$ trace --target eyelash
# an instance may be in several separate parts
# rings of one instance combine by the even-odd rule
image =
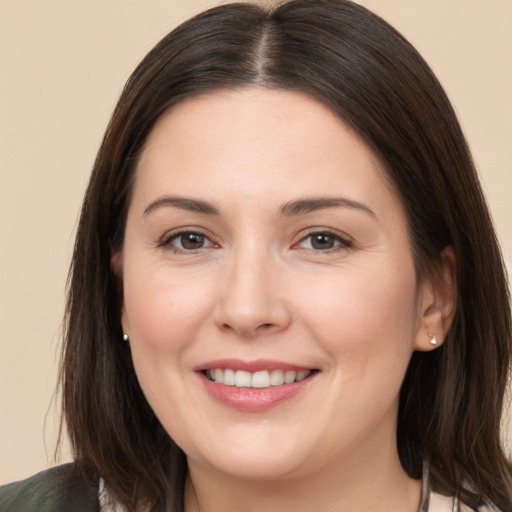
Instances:
[[[297,250],[306,250],[311,251],[311,250],[320,254],[327,254],[339,251],[345,249],[349,249],[353,247],[353,242],[349,240],[344,236],[337,232],[326,229],[314,229],[309,232],[306,236],[302,237],[298,243],[293,246]],[[312,247],[304,248],[298,246],[309,238],[311,241],[313,236],[321,236],[328,237],[332,239],[336,245],[333,247],[325,249],[316,249]]]
[[[333,231],[324,229],[311,231],[292,246],[292,249],[312,251],[322,254],[330,253],[345,249],[353,248],[353,243],[349,240],[338,233]],[[207,249],[215,248],[215,243],[211,241],[209,237],[200,231],[188,230],[182,230],[166,236],[159,242],[158,247],[168,248],[176,254],[194,254],[202,250]],[[199,237],[206,241],[208,241],[209,245],[191,249],[184,248],[182,243],[182,247],[173,247],[172,242],[179,239],[187,235],[191,235]],[[326,249],[316,249],[313,247],[304,248],[299,246],[308,239],[311,239],[315,236],[322,236],[332,239],[335,245]]]
[[[171,250],[176,254],[194,254],[200,251],[205,249],[209,249],[215,246],[208,236],[203,233],[199,231],[191,230],[184,230],[172,233],[164,237],[157,246],[167,248]],[[193,249],[188,249],[181,247],[176,247],[172,246],[173,241],[178,240],[186,235],[194,235],[202,238],[210,243],[210,245],[206,247],[201,247]]]

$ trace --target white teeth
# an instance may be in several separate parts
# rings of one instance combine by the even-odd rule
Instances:
[[[305,379],[311,372],[308,370],[303,370],[305,371],[301,371],[297,372],[296,381],[301,381]]]
[[[238,387],[251,387],[251,375],[249,372],[245,371],[236,371],[235,374],[235,386]]]
[[[270,372],[265,370],[252,373],[240,370],[236,371],[232,369],[212,369],[205,372],[208,379],[220,384],[231,386],[251,388],[267,388],[271,386],[277,386],[285,384],[289,384],[302,381],[313,372],[310,370],[295,371],[273,370]]]
[[[251,383],[253,388],[263,388],[270,387],[270,376],[269,372],[265,370],[265,371],[256,372],[252,375],[252,379]]]
[[[286,371],[284,374],[284,383],[288,384],[294,382],[296,377],[296,372],[294,371]]]
[[[270,385],[275,386],[284,384],[284,371],[282,370],[273,370],[270,375]]]
[[[226,385],[234,386],[235,384],[235,373],[234,371],[230,369],[225,369],[224,372],[223,379],[223,383]]]

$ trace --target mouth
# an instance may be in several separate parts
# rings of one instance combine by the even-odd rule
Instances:
[[[240,388],[251,388],[262,389],[300,382],[311,376],[316,370],[298,370],[300,371],[279,369],[251,372],[243,370],[237,370],[226,368],[207,369],[202,372],[209,381],[228,386]]]
[[[283,403],[304,392],[313,385],[316,376],[321,372],[317,369],[283,362],[264,360],[248,362],[232,359],[212,362],[195,369],[209,395],[224,406],[244,412],[263,412]]]

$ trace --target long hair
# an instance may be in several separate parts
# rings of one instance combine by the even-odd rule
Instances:
[[[97,157],[82,208],[70,273],[61,375],[63,413],[76,458],[90,473],[102,476],[113,496],[131,511],[143,504],[152,510],[182,510],[187,465],[185,455],[163,429],[139,388],[128,348],[122,341],[120,318],[122,287],[111,265],[112,251],[121,250],[135,169],[145,141],[159,117],[173,104],[214,89],[236,89],[250,86],[300,91],[328,106],[359,134],[381,161],[406,210],[418,280],[434,271],[444,247],[452,246],[456,259],[457,310],[444,345],[432,352],[413,354],[400,394],[397,439],[401,465],[412,478],[419,478],[424,460],[429,461],[433,490],[456,495],[473,508],[489,500],[504,511],[512,510],[511,467],[500,446],[500,423],[510,360],[512,334],[510,299],[501,255],[467,144],[450,103],[429,67],[411,45],[387,23],[360,6],[344,0],[293,0],[270,7],[243,3],[220,6],[196,16],[170,33],[145,57],[129,79],[118,102]]]

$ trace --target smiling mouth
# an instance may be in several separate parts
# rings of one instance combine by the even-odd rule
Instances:
[[[317,370],[302,370],[298,371],[290,370],[282,370],[278,369],[270,371],[266,370],[254,372],[250,372],[242,370],[224,369],[217,368],[203,371],[207,379],[213,382],[227,386],[242,388],[256,388],[258,389],[269,388],[273,386],[280,386],[302,381],[311,376]]]

